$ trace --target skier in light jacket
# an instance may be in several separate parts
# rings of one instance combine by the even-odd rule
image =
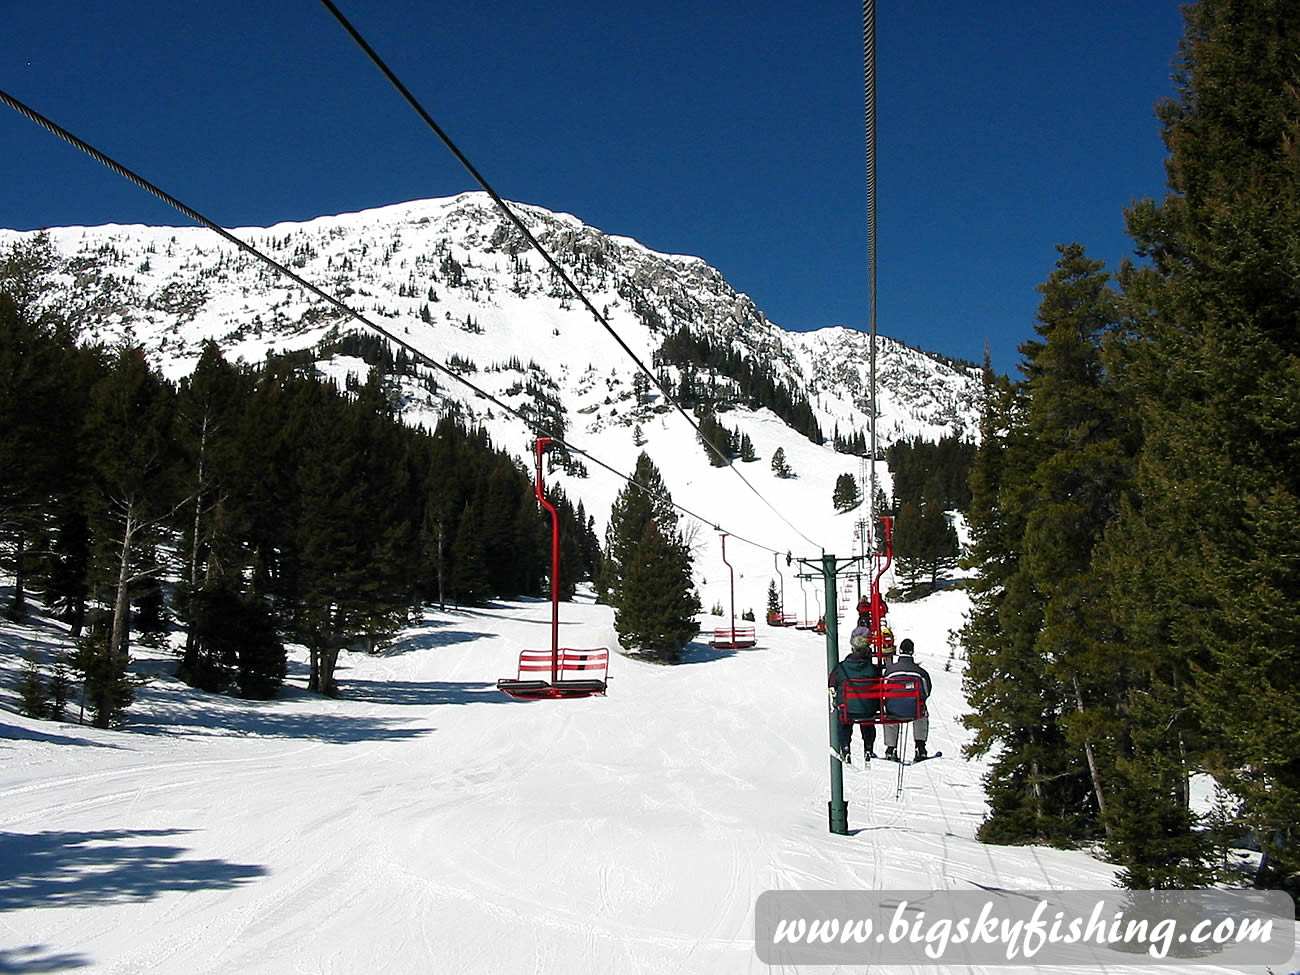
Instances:
[[[912,678],[919,682],[921,703],[918,714],[915,700],[907,698],[886,699],[886,714],[890,717],[903,719],[912,723],[915,746],[915,759],[923,759],[928,757],[926,746],[929,728],[929,719],[924,703],[932,690],[932,680],[927,670],[914,661],[914,642],[909,638],[904,638],[898,646],[896,659],[884,668],[885,681],[897,681]],[[884,735],[886,748],[885,757],[892,760],[898,760],[897,747],[900,723],[885,724]]]

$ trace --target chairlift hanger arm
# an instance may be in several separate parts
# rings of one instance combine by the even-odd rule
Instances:
[[[795,561],[810,568],[812,572],[807,578],[824,578],[823,564],[821,559],[814,560],[796,556]],[[836,559],[834,570],[837,575],[845,569],[862,561],[862,556],[851,556],[841,559]]]

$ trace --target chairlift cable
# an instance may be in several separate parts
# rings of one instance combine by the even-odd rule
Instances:
[[[399,336],[367,318],[342,301],[220,226],[213,221],[4,91],[0,89],[0,101],[31,121],[67,142],[128,181],[149,193],[198,224],[216,233],[243,252],[261,261],[344,314],[404,349],[431,368],[460,383],[481,398],[521,421],[535,433],[547,437],[642,491],[648,496],[668,503],[675,509],[707,525],[716,527],[719,523],[660,495],[590,453],[554,434],[492,394],[437,361]],[[782,551],[728,530],[728,534],[746,544],[778,555]]]
[[[497,207],[538,253],[604,329],[685,419],[706,446],[723,461],[760,500],[802,539],[819,550],[824,549],[798,529],[756,488],[719,448],[703,435],[698,423],[672,396],[659,379],[642,361],[562,267],[540,243],[531,231],[438,124],[374,49],[331,0],[320,1],[412,108],[491,198]]]
[[[867,204],[869,337],[870,438],[869,451],[870,474],[868,492],[868,527],[874,541],[877,482],[876,460],[877,454],[877,274],[876,175],[876,21],[874,0],[863,0],[864,94]]]

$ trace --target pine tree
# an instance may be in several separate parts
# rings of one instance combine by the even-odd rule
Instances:
[[[699,418],[697,437],[709,459],[710,464],[716,467],[725,466],[730,452],[730,434],[713,412],[708,412]]]
[[[691,577],[691,553],[678,527],[677,514],[658,469],[644,452],[639,456],[631,483],[616,497],[607,531],[607,549],[601,580],[616,611],[615,624],[625,647],[638,650],[665,662],[677,662],[685,645],[698,629],[693,618],[702,608]]]
[[[750,437],[746,432],[741,437],[739,448],[740,457],[743,462],[754,462],[757,458],[754,446]]]
[[[186,518],[188,539],[187,564],[182,591],[187,602],[204,586],[219,586],[246,567],[234,535],[238,525],[235,498],[242,494],[229,490],[234,478],[232,458],[235,410],[246,394],[247,385],[236,369],[224,361],[215,343],[205,341],[195,370],[178,387],[175,437],[185,456],[187,491],[192,500]],[[202,652],[193,632],[193,619],[186,601],[186,617],[190,624],[184,657],[176,676],[202,687],[210,679],[197,673],[201,668],[196,657]]]
[[[699,629],[695,619],[701,608],[690,577],[689,561],[684,561],[681,542],[665,536],[655,521],[646,524],[633,556],[626,566],[622,599],[618,607],[615,622],[621,645],[636,650],[652,659],[669,664],[680,662],[683,649]]]
[[[644,372],[638,371],[632,376],[632,388],[634,396],[635,405],[639,408],[645,406],[650,400],[651,380]]]
[[[91,446],[95,485],[90,521],[96,541],[93,572],[104,592],[111,596],[111,624],[106,641],[97,645],[106,658],[87,668],[87,694],[124,695],[122,699],[102,699],[92,703],[99,727],[120,720],[125,708],[126,673],[129,665],[130,601],[132,586],[161,572],[166,566],[148,557],[176,503],[176,453],[171,431],[174,391],[164,378],[149,367],[141,348],[121,347],[112,370],[94,389],[85,433]]]
[[[1300,723],[1294,688],[1300,683],[1300,599],[1300,466],[1295,459],[1300,436],[1300,309],[1295,300],[1295,281],[1300,279],[1300,165],[1294,64],[1300,56],[1300,11],[1288,3],[1205,0],[1184,8],[1187,28],[1175,75],[1176,97],[1157,106],[1167,149],[1168,193],[1162,201],[1140,203],[1128,213],[1129,231],[1150,268],[1126,269],[1124,287],[1136,305],[1133,379],[1144,438],[1137,474],[1137,497],[1117,527],[1114,578],[1123,591],[1152,597],[1147,605],[1125,599],[1119,613],[1125,631],[1148,638],[1151,654],[1169,661],[1167,685],[1177,680],[1205,737],[1196,760],[1241,800],[1242,819],[1264,848],[1259,883],[1280,886],[1300,870]]]
[[[482,517],[479,506],[471,501],[461,513],[457,523],[457,530],[452,548],[453,552],[453,568],[452,573],[453,587],[459,601],[472,605],[481,604],[491,597],[491,586],[482,531]]]
[[[48,682],[49,700],[47,710],[47,716],[53,720],[64,720],[66,708],[71,696],[72,684],[67,661],[63,652],[56,652],[50,677]]]
[[[780,623],[783,612],[783,608],[775,579],[770,581],[767,596],[767,604],[766,617],[769,623]]]
[[[973,757],[994,752],[984,781],[991,811],[978,832],[982,841],[995,843],[1066,842],[1078,836],[1080,812],[1086,812],[1088,791],[1077,753],[1067,752],[1059,719],[1067,706],[1058,683],[1051,679],[1034,646],[1042,621],[1040,602],[1022,565],[1022,543],[1029,501],[1027,489],[1034,453],[1023,423],[1023,393],[1004,379],[994,376],[986,355],[980,426],[980,444],[971,473],[972,499],[969,523],[974,544],[966,564],[979,570],[971,585],[973,606],[960,635],[968,656],[963,686],[970,709],[962,722],[976,733],[965,753]]]
[[[73,666],[82,676],[85,706],[90,713],[93,726],[101,728],[117,727],[123,723],[127,712],[135,697],[135,683],[128,674],[129,658],[109,651],[111,637],[108,630],[99,631],[93,630],[78,640]]]
[[[856,478],[850,473],[838,475],[832,497],[833,508],[838,511],[848,511],[857,506],[862,501],[862,496],[857,484]]]
[[[957,535],[946,514],[938,503],[929,503],[919,507],[907,501],[900,507],[894,529],[894,549],[899,571],[906,580],[911,594],[922,595],[937,590],[940,577],[956,565],[959,552]]]
[[[44,292],[57,262],[47,237],[41,235],[27,243],[16,243],[8,252],[0,253],[0,543],[7,541],[13,546],[14,595],[4,615],[15,622],[25,618],[27,577],[31,559],[27,553],[29,537],[41,529],[52,496],[60,493],[67,471],[68,442],[76,436],[78,423],[64,412],[66,371],[64,366],[73,340],[65,322],[49,309]],[[74,421],[66,426],[53,425],[60,419]]]
[[[307,394],[316,407],[308,418],[298,474],[300,494],[297,528],[300,575],[295,624],[313,656],[309,688],[330,695],[339,693],[333,672],[340,652],[351,645],[373,650],[404,622],[410,602],[410,580],[415,549],[414,502],[403,497],[405,468],[389,406],[377,373],[373,373],[351,403],[329,388],[308,386]]]
[[[904,583],[906,591],[910,594],[917,591],[924,572],[924,561],[918,554],[922,544],[920,527],[921,513],[919,506],[909,501],[904,501],[898,507],[893,530],[893,540],[896,568]]]
[[[48,716],[50,707],[50,693],[35,656],[29,652],[25,658],[17,689],[18,690],[21,712],[30,717],[40,719]]]
[[[790,478],[796,476],[793,470],[786,460],[785,454],[783,448],[779,447],[773,453],[771,463],[772,470],[778,477],[785,478]]]
[[[667,539],[678,536],[678,517],[659,470],[645,452],[638,456],[631,482],[616,496],[606,533],[605,559],[602,574],[602,584],[611,605],[618,607],[621,603],[623,584],[627,566],[644,533],[646,524],[652,520],[658,524],[661,532]]]
[[[89,522],[87,500],[91,490],[92,478],[81,434],[86,424],[92,388],[107,374],[108,365],[102,349],[73,347],[65,350],[58,373],[62,385],[56,409],[48,418],[50,438],[56,445],[57,467],[60,472],[59,483],[48,501],[46,516],[50,540],[39,565],[39,583],[43,586],[46,605],[68,623],[72,637],[81,636],[89,595],[92,536]]]
[[[205,649],[200,659],[202,667],[195,675],[195,685],[207,690],[225,690],[231,686],[244,698],[271,698],[285,678],[287,665],[285,650],[276,633],[270,608],[259,600],[242,596],[229,587],[206,588],[195,595],[193,611],[193,624],[198,642]]]
[[[1119,392],[1106,367],[1102,344],[1115,332],[1119,318],[1117,301],[1101,262],[1087,258],[1081,245],[1059,246],[1060,256],[1052,276],[1038,289],[1042,295],[1036,331],[1041,338],[1021,345],[1027,399],[1025,421],[1037,452],[1030,482],[1034,499],[1025,524],[1023,565],[1042,604],[1043,626],[1035,645],[1069,704],[1061,719],[1071,745],[1083,751],[1100,822],[1113,845],[1116,840],[1107,797],[1118,759],[1132,743],[1121,740],[1126,717],[1121,713],[1133,684],[1130,669],[1133,662],[1110,621],[1108,593],[1094,564],[1094,553],[1108,525],[1115,519],[1130,477],[1134,443],[1119,404]],[[1141,855],[1126,848],[1125,856]]]

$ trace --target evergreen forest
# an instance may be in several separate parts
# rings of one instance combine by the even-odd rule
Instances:
[[[965,685],[976,737],[969,753],[992,755],[983,839],[997,843],[1101,843],[1133,888],[1189,888],[1219,881],[1287,889],[1295,896],[1300,882],[1300,412],[1300,140],[1300,8],[1290,3],[1204,0],[1184,8],[1186,36],[1175,64],[1175,95],[1156,106],[1168,157],[1166,196],[1137,202],[1125,212],[1137,259],[1110,270],[1076,244],[1062,245],[1041,293],[1034,338],[1022,344],[1019,380],[986,374],[981,440],[971,477],[975,580],[973,612],[960,637],[969,654]],[[1252,876],[1235,875],[1225,851],[1246,840],[1261,852]],[[1192,802],[1196,784],[1212,780],[1219,791],[1213,815],[1198,814]]]
[[[186,634],[177,675],[198,688],[270,697],[285,675],[285,639],[310,650],[310,690],[340,694],[334,671],[341,649],[375,651],[425,602],[476,604],[495,597],[542,596],[548,585],[550,524],[535,500],[532,474],[492,444],[485,432],[446,415],[431,432],[400,424],[378,369],[349,392],[318,376],[311,355],[272,356],[255,365],[233,365],[207,342],[190,377],[173,384],[152,367],[138,346],[107,348],[84,342],[61,315],[48,283],[58,264],[47,240],[38,236],[0,256],[0,561],[16,582],[5,616],[21,623],[33,592],[69,623],[80,649],[69,665],[85,680],[85,707],[99,727],[120,724],[133,696],[128,670],[131,637],[158,638],[172,625]],[[547,494],[560,512],[565,565],[562,596],[597,569],[601,553],[587,513],[554,489]]]
[[[741,402],[754,408],[766,407],[813,443],[822,444],[824,439],[813,409],[805,396],[774,378],[770,370],[757,358],[743,355],[728,342],[718,342],[682,326],[668,333],[654,356],[654,364],[658,367],[673,365],[680,368],[680,379],[674,388],[664,373],[659,380],[665,389],[671,389],[675,400],[685,407],[728,405]]]

